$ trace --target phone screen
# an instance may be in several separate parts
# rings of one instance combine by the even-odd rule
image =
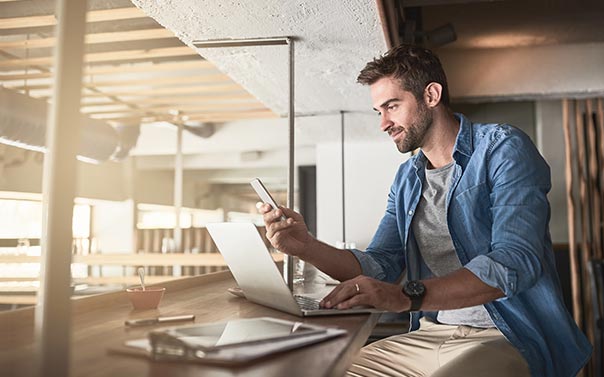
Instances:
[[[279,207],[269,192],[260,180],[259,178],[256,178],[250,182],[251,185],[262,201],[271,205],[275,210]],[[282,215],[281,220],[285,220],[288,218]]]

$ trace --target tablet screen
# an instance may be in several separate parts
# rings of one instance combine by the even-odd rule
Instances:
[[[210,348],[227,346],[259,341],[283,338],[314,333],[324,332],[324,329],[304,324],[300,322],[294,322],[278,320],[270,318],[254,318],[256,319],[234,320],[222,323],[182,327],[169,329],[169,335],[188,345],[190,348]]]

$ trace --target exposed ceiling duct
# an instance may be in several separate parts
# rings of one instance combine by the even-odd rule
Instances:
[[[449,22],[430,30],[424,30],[422,13],[422,9],[419,5],[411,6],[409,1],[386,0],[378,0],[378,6],[380,17],[384,26],[384,32],[389,47],[393,47],[402,43],[419,45],[431,48],[436,48],[457,41],[457,34],[453,25]]]
[[[184,127],[185,130],[196,136],[206,139],[210,137],[215,133],[216,129],[216,124],[212,122],[185,122]]]
[[[6,144],[37,151],[45,152],[48,104],[45,100],[37,99],[0,87],[0,142]],[[135,146],[140,132],[138,126],[127,126],[115,128],[105,122],[82,115],[82,127],[78,150],[78,159],[85,162],[98,163],[108,160],[120,160],[126,157],[131,148]]]

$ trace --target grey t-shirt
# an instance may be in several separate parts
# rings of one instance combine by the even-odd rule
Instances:
[[[453,245],[447,223],[447,215],[446,198],[453,170],[454,162],[440,168],[425,170],[425,179],[423,183],[422,196],[418,204],[412,223],[412,228],[421,254],[426,264],[435,276],[443,276],[453,272],[462,267]],[[495,326],[483,305],[453,310],[443,310],[438,313],[437,320],[442,323],[456,325],[465,325],[486,328]]]

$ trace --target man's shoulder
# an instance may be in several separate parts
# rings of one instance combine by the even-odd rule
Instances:
[[[512,125],[505,123],[472,123],[472,131],[474,138],[475,147],[486,142],[491,146],[499,142],[503,142],[515,140],[521,143],[532,143],[528,135],[518,128]]]
[[[482,137],[487,136],[503,137],[515,134],[523,134],[523,132],[518,128],[510,124],[504,123],[472,123],[472,128],[474,135]]]

